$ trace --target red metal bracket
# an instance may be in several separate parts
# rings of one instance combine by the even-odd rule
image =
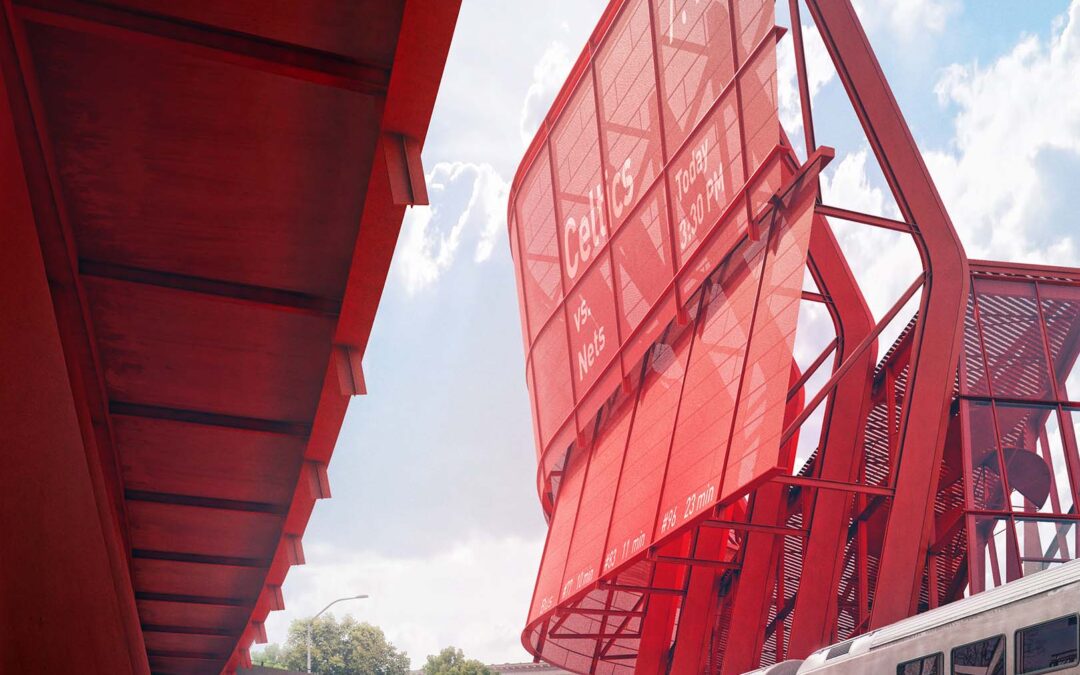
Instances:
[[[384,133],[382,139],[390,181],[391,196],[395,205],[429,205],[429,201],[421,159],[421,145],[416,139],[396,133]]]

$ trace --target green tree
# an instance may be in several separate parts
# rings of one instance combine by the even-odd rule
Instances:
[[[287,668],[282,660],[282,651],[280,645],[273,643],[267,646],[261,651],[252,654],[252,664],[260,666],[281,669]]]
[[[348,615],[339,623],[330,613],[314,621],[312,625],[312,672],[322,675],[407,675],[411,665],[406,654],[398,650],[389,642],[381,629],[370,624],[358,622]],[[299,619],[291,622],[287,640],[281,653],[281,662],[289,669],[305,671],[307,662],[307,630],[311,619]]]
[[[496,675],[496,673],[477,660],[473,659],[466,659],[461,649],[451,646],[445,648],[437,655],[429,655],[421,671],[426,675]]]

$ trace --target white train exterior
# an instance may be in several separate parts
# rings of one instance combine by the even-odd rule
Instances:
[[[789,661],[756,670],[746,675],[846,675],[850,674],[891,675],[1029,675],[1045,673],[1080,673],[1080,559],[1055,568],[1036,573],[994,589],[915,616],[844,642],[818,650],[803,661]]]

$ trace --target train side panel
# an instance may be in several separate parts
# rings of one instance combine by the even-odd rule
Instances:
[[[955,672],[992,675],[999,673],[1010,675],[1018,672],[1016,665],[1017,631],[1080,612],[1080,584],[1071,584],[987,610],[934,628],[883,644],[874,644],[874,633],[851,640],[847,654],[841,654],[847,642],[821,650],[810,657],[797,671],[798,675],[812,673],[816,675],[893,674],[901,664],[940,653],[942,666],[940,671],[912,669],[914,675],[929,675],[933,672],[952,673],[953,649],[965,648],[964,655],[982,654],[991,659],[998,646],[993,640],[997,636],[1004,638],[1004,669],[980,669],[977,665]],[[1036,672],[1043,673],[1080,674],[1080,665],[1053,666]],[[1071,630],[1078,630],[1074,621]]]

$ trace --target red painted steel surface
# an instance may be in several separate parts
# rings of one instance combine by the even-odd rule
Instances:
[[[799,2],[790,1],[791,41],[772,25],[773,3],[766,0],[668,1],[612,0],[522,163],[512,191],[509,215],[538,448],[538,487],[550,528],[522,643],[537,657],[576,672],[740,673],[791,658],[925,609],[1073,558],[1080,547],[1080,521],[1074,501],[1080,475],[1077,356],[1080,352],[1080,271],[968,260],[849,2],[808,2],[809,16],[820,32],[900,214],[895,220],[822,203],[816,177],[833,152],[818,147],[807,88]],[[918,250],[922,265],[885,315],[875,320],[831,228],[836,220],[905,234]],[[776,119],[776,48],[794,49],[806,159],[797,156]],[[801,303],[818,303],[831,318],[832,334],[819,336],[823,351],[802,371],[791,359]],[[891,322],[909,321],[890,346],[878,339]],[[909,301],[918,305],[910,321],[901,311]]]
[[[350,3],[323,1],[285,7],[247,1],[224,10],[213,3],[136,1],[104,5],[76,0],[3,1],[0,16],[0,68],[4,84],[0,118],[5,199],[3,288],[4,402],[0,415],[14,455],[0,478],[4,543],[0,574],[3,672],[216,673],[243,666],[270,610],[282,608],[281,586],[291,565],[305,562],[300,540],[316,499],[330,497],[326,469],[350,395],[364,392],[361,361],[405,208],[397,194],[419,195],[400,163],[387,163],[385,143],[413,152],[423,143],[459,3],[422,0]]]
[[[522,274],[530,387],[545,404],[535,409],[544,480],[557,460],[547,450],[584,431],[614,385],[632,373],[647,348],[710,271],[747,235],[750,216],[761,210],[763,197],[778,188],[775,57],[771,12],[738,10],[731,17],[721,3],[687,3],[672,20],[665,2],[636,0],[611,6],[522,165],[511,201],[511,231]],[[761,124],[744,129],[739,120],[762,118]]]
[[[1076,367],[1080,346],[1080,275],[1074,270],[1014,269],[994,264],[973,264],[973,287],[967,310],[964,356],[961,363],[959,424],[965,474],[972,478],[963,485],[963,521],[956,534],[965,535],[969,555],[968,574],[972,590],[982,590],[1076,557],[1078,541],[1075,497],[1080,480],[1076,435],[1080,428],[1080,370]],[[962,537],[954,545],[966,543]]]

